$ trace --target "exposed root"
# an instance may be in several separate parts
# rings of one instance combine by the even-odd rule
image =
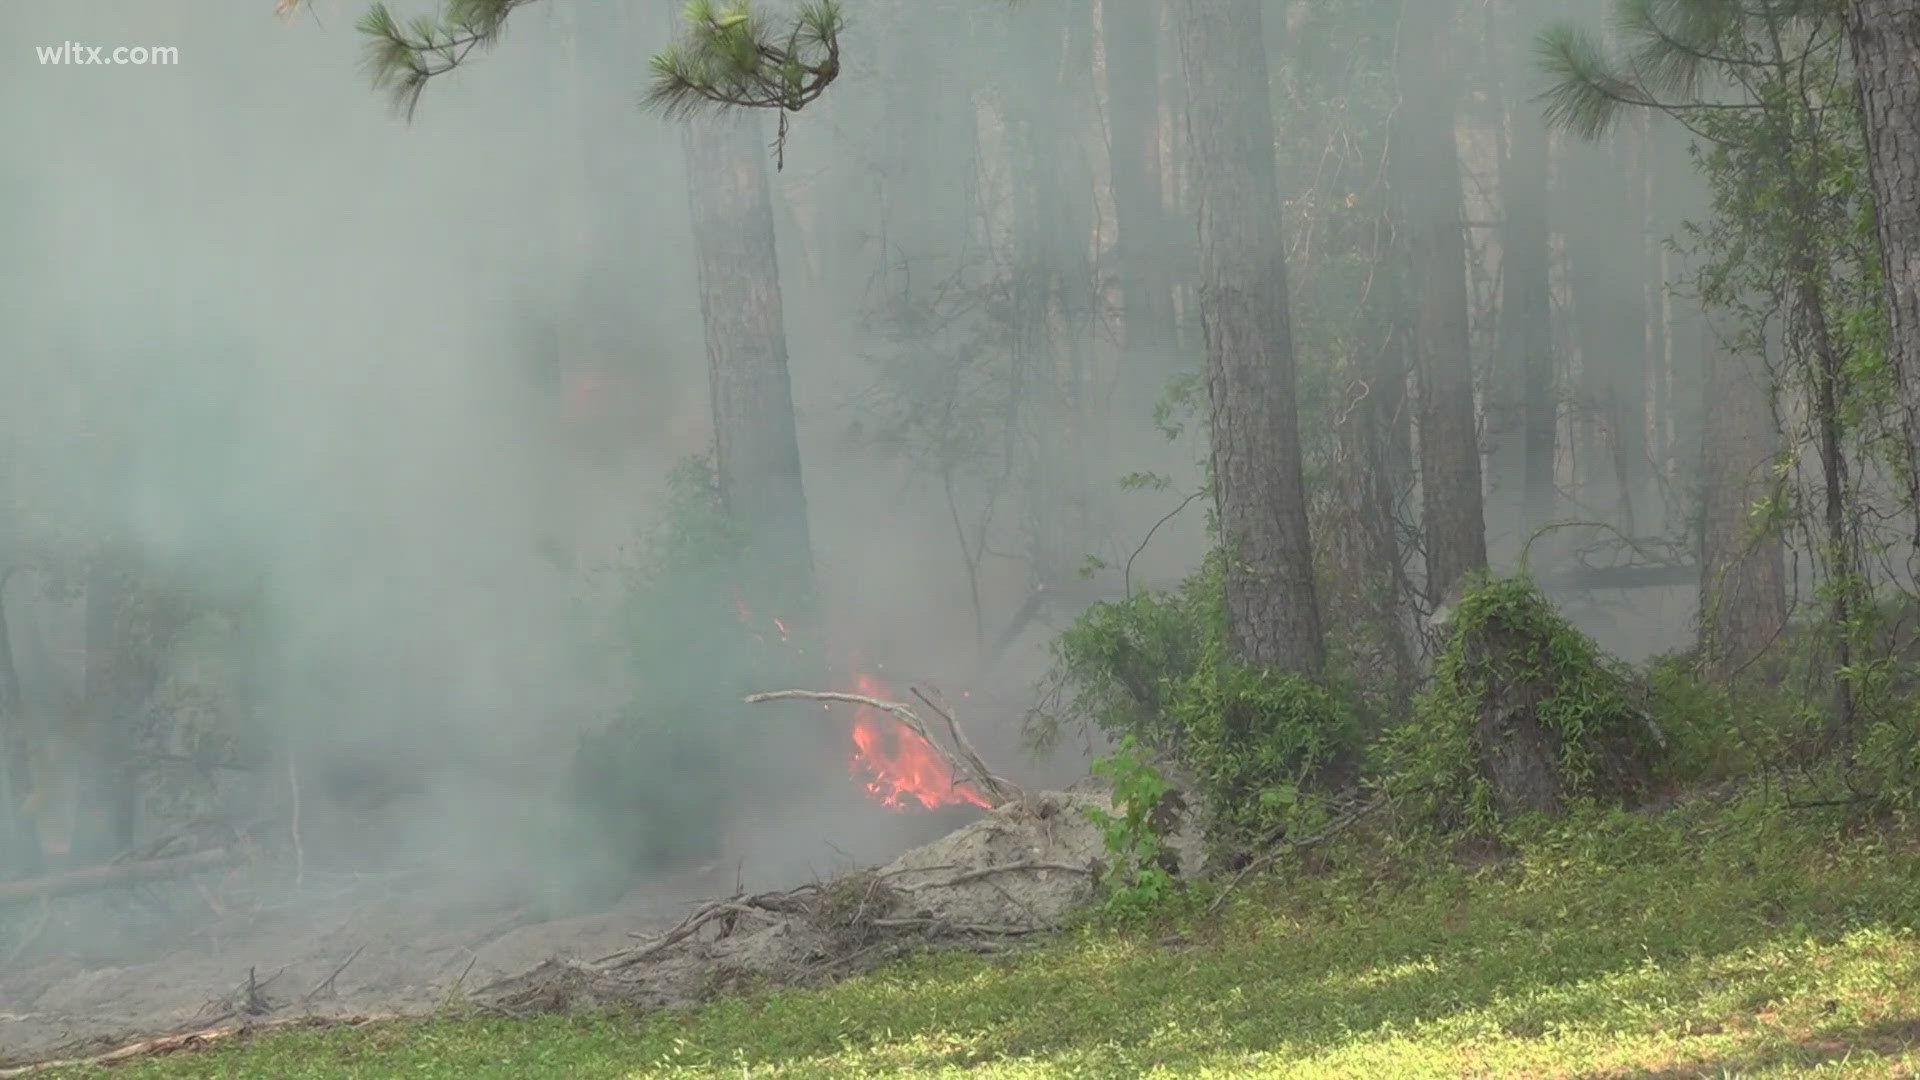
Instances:
[[[901,892],[911,892],[932,888],[943,888],[983,879],[1001,873],[1031,871],[1055,871],[1091,875],[1095,873],[1092,867],[1042,861],[1004,864],[972,870],[945,879],[912,885],[897,885],[892,887]],[[948,866],[896,870],[895,874],[928,872],[935,869],[953,868]]]

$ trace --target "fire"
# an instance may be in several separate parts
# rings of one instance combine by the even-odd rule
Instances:
[[[853,761],[855,768],[871,777],[866,788],[887,807],[904,810],[910,797],[927,809],[968,804],[990,809],[990,804],[972,787],[956,781],[941,754],[903,723],[881,711],[863,706],[856,711],[852,737],[857,749]],[[856,692],[869,697],[890,700],[891,696],[874,676],[860,675],[855,678]]]
[[[971,804],[989,810],[992,806],[972,786],[956,781],[943,755],[908,726],[882,710],[859,706],[856,710],[851,736],[856,748],[852,760],[856,776],[867,776],[866,789],[887,808],[909,809],[909,798],[925,809]],[[876,677],[863,674],[855,677],[855,692],[878,700],[896,700]],[[732,596],[734,609],[741,623],[752,630],[758,621],[737,589]],[[784,620],[775,615],[769,620],[783,642],[792,640]],[[764,640],[756,629],[755,637]]]

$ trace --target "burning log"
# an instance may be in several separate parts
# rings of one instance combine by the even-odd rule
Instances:
[[[968,801],[987,809],[996,808],[1022,795],[1016,786],[991,772],[965,737],[956,718],[916,689],[913,693],[943,718],[956,749],[951,751],[934,739],[923,720],[910,706],[871,695],[831,691],[786,690],[752,694],[744,699],[748,703],[793,699],[845,703],[892,716],[906,730],[900,737],[916,753],[923,747],[938,757],[935,763],[945,775],[946,791],[942,791],[918,770],[891,770],[874,747],[875,735],[867,726],[856,724],[855,741],[861,750],[860,759],[876,772],[878,780],[890,783],[896,788],[890,795],[877,784],[869,787],[895,806],[900,794],[913,794],[928,806],[939,805],[939,801]],[[890,771],[906,771],[913,775],[884,775]]]

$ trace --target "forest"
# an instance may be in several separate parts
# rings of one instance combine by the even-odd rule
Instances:
[[[15,58],[0,71],[0,673],[0,1076],[1904,1076],[1920,1061],[1920,0],[259,0],[244,6],[21,0],[0,11]]]

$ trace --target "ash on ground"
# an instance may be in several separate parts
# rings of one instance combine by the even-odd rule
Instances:
[[[143,953],[0,963],[0,1066],[98,1052],[155,1035],[298,1019],[420,1015],[451,1007],[474,1007],[514,1014],[616,1007],[641,1010],[692,1005],[743,982],[807,985],[839,979],[904,952],[933,946],[996,951],[1059,928],[1092,898],[1104,841],[1086,809],[1112,809],[1105,792],[1092,788],[1020,798],[884,865],[784,890],[688,903],[689,896],[715,897],[735,882],[732,867],[635,888],[608,912],[545,922],[508,900],[479,901],[455,888],[441,892],[367,875],[342,881],[338,919],[316,919],[309,909],[232,902],[236,881],[207,879],[170,887],[231,909],[224,920],[185,920],[173,945]],[[1176,842],[1185,869],[1199,863],[1190,828]],[[84,903],[139,904],[140,896],[102,894]]]

